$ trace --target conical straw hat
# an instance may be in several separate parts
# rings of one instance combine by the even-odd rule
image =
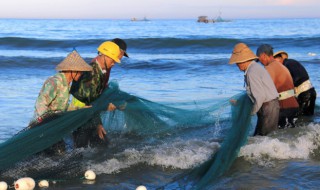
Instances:
[[[273,54],[274,57],[280,54],[285,54],[285,57],[281,55],[281,57],[286,58],[288,58],[288,53],[282,50],[279,51]]]
[[[92,67],[86,63],[83,59],[79,54],[77,51],[73,50],[72,52],[68,54],[68,55],[61,63],[57,65],[56,70],[61,71],[92,71]]]
[[[246,44],[242,43],[239,43],[235,45],[230,59],[229,64],[240,63],[242,63],[251,60],[258,59],[258,58],[250,49]]]

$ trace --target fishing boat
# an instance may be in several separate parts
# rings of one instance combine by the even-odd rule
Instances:
[[[231,22],[231,20],[227,20],[222,18],[221,16],[221,12],[218,13],[220,14],[216,17],[215,22]]]
[[[202,23],[208,23],[223,22],[231,22],[231,20],[227,20],[222,18],[221,16],[221,12],[219,12],[219,15],[214,19],[209,19],[208,16],[199,16],[197,22]]]
[[[214,19],[208,19],[208,17],[206,16],[199,16],[197,22],[202,23],[214,23],[215,22]]]
[[[130,21],[151,21],[145,17],[143,19],[139,19],[134,17],[130,19],[132,20]]]

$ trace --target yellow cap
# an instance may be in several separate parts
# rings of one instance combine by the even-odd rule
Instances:
[[[121,52],[119,46],[115,43],[110,41],[106,41],[102,43],[97,49],[100,53],[109,57],[115,61],[115,62],[119,63],[121,62],[119,58]]]

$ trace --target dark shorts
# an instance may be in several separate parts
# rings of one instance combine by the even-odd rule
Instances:
[[[279,101],[278,99],[275,99],[268,102],[264,103],[263,104],[259,111],[257,113],[258,119],[254,135],[266,135],[271,132],[277,129],[278,128],[279,112],[280,108]]]
[[[279,127],[280,129],[289,128],[294,128],[295,126],[296,121],[298,116],[299,108],[287,108],[285,109],[280,109],[279,123]]]
[[[86,123],[81,127],[77,129],[77,130],[73,132],[73,136],[74,144],[75,148],[88,147],[88,146],[93,147],[103,146],[107,146],[108,142],[105,140],[100,139],[97,132],[97,128],[99,124],[102,124],[101,117],[100,119],[100,114],[95,114],[93,118]]]
[[[299,94],[298,99],[297,98],[299,105],[299,115],[310,116],[314,114],[315,103],[317,94],[314,88],[312,88],[308,90]]]

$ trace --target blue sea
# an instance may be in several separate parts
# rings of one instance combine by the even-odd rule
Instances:
[[[74,20],[0,19],[0,143],[5,141],[27,126],[33,115],[35,101],[44,81],[55,73],[55,67],[75,48],[82,56],[88,62],[97,55],[97,48],[102,42],[116,38],[121,38],[127,42],[129,58],[123,58],[121,63],[113,67],[110,80],[116,80],[123,91],[151,101],[172,106],[188,102],[204,107],[213,105],[244,91],[243,73],[234,65],[228,63],[234,45],[243,41],[255,52],[258,46],[265,43],[271,44],[275,51],[284,50],[293,58],[301,62],[309,73],[310,79],[318,93],[315,116],[300,118],[297,128],[277,131],[271,135],[254,137],[250,136],[246,145],[242,147],[237,158],[230,169],[220,178],[209,185],[206,189],[318,189],[320,185],[320,118],[319,99],[320,79],[319,75],[320,55],[320,19],[235,19],[230,22],[205,23],[197,23],[196,19],[180,20],[154,20],[133,22],[129,20]],[[160,140],[155,137],[154,144],[138,143],[141,139],[135,136],[110,135],[109,140],[112,144],[111,151],[107,150],[105,158],[88,164],[88,168],[96,171],[97,179],[93,184],[79,179],[60,181],[51,184],[49,189],[134,189],[140,185],[144,185],[149,189],[191,189],[187,184],[177,184],[174,180],[177,175],[184,174],[207,160],[220,147],[215,129],[205,126],[197,129],[200,133],[190,129],[180,130],[178,134]],[[96,154],[95,150],[89,148],[84,151],[88,154]],[[106,130],[112,134],[111,128]]]

